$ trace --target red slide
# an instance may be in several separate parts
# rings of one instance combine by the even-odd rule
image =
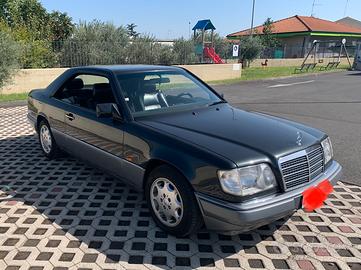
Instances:
[[[214,48],[210,47],[205,47],[204,49],[204,53],[206,57],[210,58],[214,63],[219,64],[224,64],[224,62],[219,55],[215,52]]]

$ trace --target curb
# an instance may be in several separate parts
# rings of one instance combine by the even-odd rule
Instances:
[[[336,70],[332,71],[316,73],[299,73],[292,75],[275,77],[271,77],[262,79],[252,80],[241,80],[237,82],[225,83],[215,83],[209,82],[208,84],[212,86],[216,86],[231,85],[247,83],[258,82],[263,82],[276,80],[281,79],[295,78],[302,77],[312,76],[316,77],[318,76],[336,73],[344,72],[348,72],[348,70]]]
[[[0,102],[0,108],[5,108],[21,106],[25,106],[27,103],[27,101],[25,100],[18,100],[16,101],[10,101],[4,102]]]

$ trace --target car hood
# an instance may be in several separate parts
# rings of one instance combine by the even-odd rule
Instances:
[[[274,160],[284,155],[300,150],[304,149],[320,141],[325,135],[324,133],[315,129],[288,120],[262,114],[237,109],[227,104],[223,104],[218,106],[212,106],[194,111],[180,112],[164,115],[160,115],[144,118],[141,122],[159,130],[217,153],[231,160],[238,165],[243,165],[249,163],[250,159],[254,162],[267,159]]]

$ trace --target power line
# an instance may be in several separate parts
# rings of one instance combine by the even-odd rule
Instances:
[[[316,1],[318,0],[313,0],[312,9],[311,13],[311,17],[315,17],[316,16],[315,11],[315,7],[320,6],[322,6],[322,4],[320,4]]]
[[[349,1],[350,0],[346,0],[344,12],[344,17],[346,17],[348,7]]]
[[[312,8],[311,15],[313,18],[314,16],[314,9],[316,4],[316,0],[313,0]]]

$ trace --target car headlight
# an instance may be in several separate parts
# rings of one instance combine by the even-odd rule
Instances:
[[[325,164],[327,164],[333,157],[333,149],[331,141],[329,137],[328,137],[322,141],[321,144],[323,149]]]
[[[276,179],[273,173],[271,168],[266,164],[257,164],[259,165],[250,166],[232,170],[226,171],[218,171],[218,177],[220,181],[223,191],[230,194],[238,196],[243,196],[250,195],[276,187],[277,185]]]

